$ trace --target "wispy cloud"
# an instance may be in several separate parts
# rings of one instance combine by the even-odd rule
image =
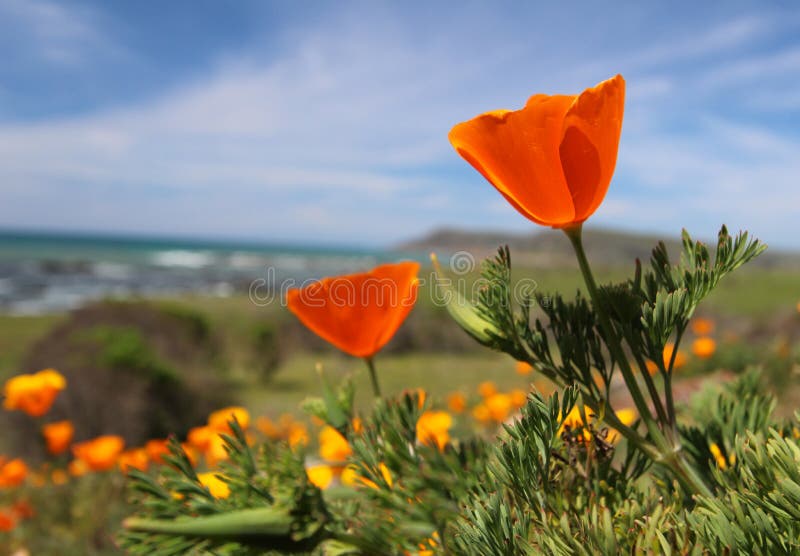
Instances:
[[[13,41],[15,49],[27,49],[36,57],[45,62],[58,65],[75,65],[84,63],[87,56],[106,55],[119,51],[119,47],[107,39],[101,31],[97,15],[88,9],[74,4],[70,6],[46,0],[0,0],[0,28],[7,40]]]

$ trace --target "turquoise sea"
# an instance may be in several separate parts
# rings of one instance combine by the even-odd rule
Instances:
[[[64,311],[100,297],[165,296],[193,293],[224,296],[247,290],[255,280],[281,281],[288,278],[300,280],[363,270],[380,263],[410,257],[406,254],[388,251],[320,246],[295,245],[247,241],[227,241],[78,234],[66,234],[0,231],[0,312],[23,314]]]

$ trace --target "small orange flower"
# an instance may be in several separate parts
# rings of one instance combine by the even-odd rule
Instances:
[[[347,439],[343,436],[334,428],[330,426],[326,426],[319,432],[319,453],[322,458],[328,462],[339,463],[346,461],[348,457],[352,454],[352,449]]]
[[[692,353],[696,356],[702,359],[710,358],[716,352],[716,341],[709,337],[702,337],[695,340],[692,344]]]
[[[527,400],[527,395],[525,391],[520,389],[514,389],[509,393],[511,404],[514,409],[520,409],[526,404]]]
[[[509,416],[513,407],[513,402],[511,396],[501,393],[496,393],[486,399],[485,403],[491,417],[491,419],[498,423],[505,421]]]
[[[147,471],[149,464],[148,451],[144,448],[135,448],[125,451],[120,454],[118,462],[122,472],[126,473],[132,469],[136,469],[142,471]]]
[[[197,474],[199,483],[207,488],[208,488],[212,496],[219,499],[226,499],[230,494],[230,489],[228,484],[219,478],[217,474],[213,472],[206,472]]]
[[[112,469],[117,463],[118,458],[124,447],[124,440],[122,437],[113,435],[105,435],[77,444],[73,445],[72,450],[76,459],[84,463],[89,470],[96,471],[104,471]]]
[[[539,94],[531,97],[524,108],[516,111],[500,110],[489,112],[455,126],[449,134],[449,140],[458,153],[477,170],[525,217],[541,225],[564,228],[583,222],[599,207],[606,193],[615,168],[624,109],[625,81],[618,75],[576,96],[550,96]]]
[[[42,426],[42,432],[46,442],[48,452],[54,455],[62,454],[69,446],[72,441],[74,434],[74,428],[72,424],[69,420],[65,420],[48,424]]]
[[[204,454],[207,466],[212,468],[222,461],[226,461],[229,457],[223,437],[219,434],[214,434],[211,438],[209,445]]]
[[[591,433],[583,427],[588,427],[588,423],[584,423],[579,407],[576,404],[567,415],[558,432],[559,434],[563,434],[564,430],[568,428],[572,431],[579,429],[583,429],[581,436],[583,441],[587,442],[591,441]],[[592,410],[588,406],[584,406],[584,411],[587,421],[592,422],[595,416]]]
[[[497,388],[494,382],[490,381],[484,381],[478,385],[477,389],[480,396],[484,398],[488,398],[497,393]]]
[[[309,441],[309,435],[306,426],[301,423],[292,423],[289,427],[287,438],[289,444],[291,448],[295,448],[299,446],[306,446]]]
[[[0,531],[5,532],[11,531],[15,528],[17,523],[13,512],[7,509],[0,509]]]
[[[425,412],[419,417],[416,427],[416,433],[419,443],[435,446],[441,450],[446,446],[450,439],[449,430],[452,426],[453,422],[452,416],[448,413],[444,411],[436,411],[430,410]]]
[[[706,336],[712,333],[715,327],[714,322],[708,318],[697,317],[691,321],[691,329],[694,334],[698,336]]]
[[[153,439],[146,442],[144,449],[145,449],[148,459],[156,464],[163,464],[164,460],[163,457],[170,454],[168,440],[164,439]]]
[[[616,417],[618,418],[623,425],[629,426],[637,420],[638,416],[635,410],[628,408],[624,408],[615,412]],[[614,443],[618,441],[620,437],[620,435],[615,429],[609,430],[607,438],[608,442]]]
[[[516,373],[522,376],[526,376],[533,372],[533,367],[529,363],[522,361],[516,361]]]
[[[472,414],[476,421],[480,423],[485,424],[492,420],[491,412],[485,403],[481,403],[474,407],[472,411]]]
[[[454,413],[461,414],[466,408],[467,402],[466,398],[464,394],[460,392],[454,392],[449,394],[447,398],[447,404],[449,409]]]
[[[66,381],[62,375],[53,369],[46,369],[33,374],[24,374],[13,377],[5,383],[4,392],[5,398],[4,407],[9,410],[20,410],[32,417],[41,417],[49,411],[59,392],[66,387]]]
[[[662,354],[664,367],[668,369],[675,349],[674,343],[670,342],[665,345]],[[673,370],[677,370],[685,365],[687,361],[687,357],[685,352],[679,349],[675,355],[675,360],[673,366]],[[646,366],[650,374],[653,375],[658,372],[658,368],[657,364],[648,360],[646,362]]]
[[[201,426],[190,429],[187,435],[187,443],[191,446],[204,453],[209,447],[211,440],[214,435],[218,434],[215,430],[208,426]]]
[[[208,426],[215,430],[222,432],[230,433],[229,421],[237,420],[240,427],[245,430],[249,427],[250,419],[249,413],[245,408],[237,406],[233,406],[218,410],[210,414],[208,418]]]
[[[355,357],[371,358],[390,340],[411,311],[417,299],[419,263],[414,262],[381,265],[365,273],[326,278],[300,289],[290,289],[287,294],[288,308],[312,331],[341,350]]]
[[[329,465],[316,465],[306,468],[306,473],[310,482],[322,490],[326,489],[330,485],[334,478],[334,471]]]
[[[12,487],[19,486],[26,478],[28,474],[28,468],[24,461],[18,458],[5,462],[4,462],[0,468],[0,487]]]

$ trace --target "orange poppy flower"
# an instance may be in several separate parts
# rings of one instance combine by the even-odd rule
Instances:
[[[447,403],[448,407],[452,412],[457,413],[461,413],[465,410],[467,405],[467,401],[466,397],[463,393],[459,392],[454,392],[449,394],[447,398]]]
[[[5,462],[4,461],[0,467],[0,487],[13,487],[18,486],[23,483],[28,474],[28,468],[24,461],[18,458]]]
[[[522,376],[525,376],[529,374],[534,370],[532,366],[528,363],[523,361],[518,361],[516,364],[516,373]]]
[[[694,334],[698,336],[706,336],[712,333],[715,327],[714,322],[709,319],[700,317],[696,317],[691,323],[691,329]]]
[[[11,510],[5,508],[0,511],[0,531],[4,532],[8,532],[13,530],[16,526],[17,522],[13,513]]]
[[[716,341],[709,337],[696,338],[692,344],[692,353],[699,358],[704,359],[710,358],[716,350]]]
[[[339,433],[336,429],[330,426],[325,426],[319,433],[319,453],[321,458],[329,462],[340,463],[345,461],[352,455],[352,448],[346,438]]]
[[[127,473],[130,469],[137,469],[141,471],[147,471],[149,464],[149,458],[146,448],[132,448],[121,453],[118,459],[118,463],[120,468],[123,473]]]
[[[241,429],[245,430],[249,427],[250,419],[250,414],[245,408],[238,406],[231,406],[212,412],[208,418],[208,426],[217,431],[232,434],[229,423],[235,419],[238,423]]]
[[[163,457],[170,454],[169,447],[169,441],[166,439],[154,439],[146,442],[144,448],[149,461],[158,464],[163,464],[164,461]]]
[[[289,290],[287,294],[288,308],[312,331],[341,350],[355,357],[371,358],[390,340],[411,311],[417,298],[419,264],[415,262],[381,265],[365,273],[326,278],[303,288]]]
[[[450,131],[449,140],[459,154],[477,170],[524,216],[539,224],[563,228],[583,222],[598,208],[606,193],[615,168],[624,109],[625,81],[618,75],[576,95],[533,95],[521,111],[496,110],[457,125]]]
[[[438,447],[442,451],[450,440],[449,430],[453,424],[453,420],[451,415],[444,411],[438,411],[430,410],[425,412],[419,417],[416,427],[416,433],[419,443]]]
[[[66,379],[54,369],[46,369],[36,373],[18,375],[10,379],[5,383],[4,392],[5,397],[4,407],[9,410],[19,409],[32,417],[41,417],[49,411],[59,392],[66,387]]]
[[[217,474],[213,472],[206,472],[197,474],[199,483],[209,489],[212,496],[219,499],[226,499],[230,494],[230,489],[228,483],[219,478]]]
[[[65,420],[48,424],[42,426],[42,431],[47,447],[48,452],[54,455],[62,454],[69,446],[72,441],[74,434],[74,428],[72,424],[69,420]]]
[[[105,471],[111,469],[117,464],[118,458],[124,448],[124,440],[122,437],[113,435],[106,435],[74,445],[72,449],[74,456],[90,470],[95,471]]]

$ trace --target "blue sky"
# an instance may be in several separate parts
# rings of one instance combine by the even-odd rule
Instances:
[[[0,227],[247,239],[377,246],[409,238],[441,226],[522,231],[536,227],[512,210],[495,190],[454,153],[445,136],[453,124],[490,109],[519,107],[536,92],[574,94],[619,72],[627,79],[627,102],[617,172],[605,201],[589,224],[674,234],[685,226],[696,235],[710,237],[724,221],[733,229],[747,228],[776,247],[800,248],[800,4],[793,2],[395,2],[52,2],[48,0],[0,0]]]

